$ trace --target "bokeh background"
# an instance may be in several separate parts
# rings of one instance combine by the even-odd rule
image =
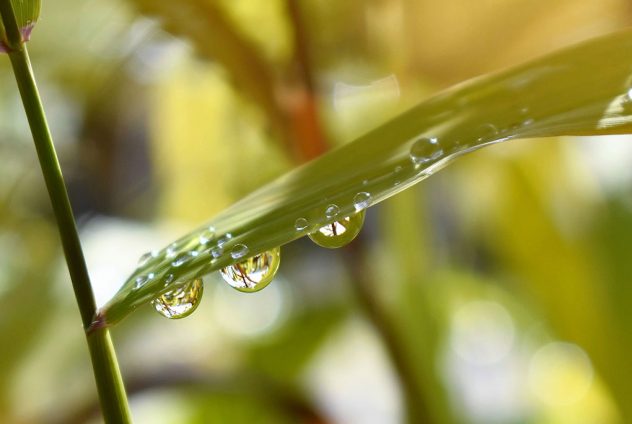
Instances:
[[[168,321],[146,306],[113,329],[113,336],[137,423],[425,423],[503,423],[608,424],[632,422],[632,156],[632,137],[603,137],[513,141],[471,154],[415,187],[369,210],[362,236],[348,248],[330,252],[302,239],[283,247],[281,269],[274,283],[258,294],[233,292],[216,274],[205,278],[205,296],[195,314],[185,320]],[[46,0],[29,47],[73,203],[99,304],[105,303],[135,267],[140,254],[165,245],[271,179],[359,135],[441,89],[477,75],[501,69],[582,40],[621,29],[632,23],[632,4],[623,0],[350,0],[335,2],[319,0]],[[52,215],[7,57],[0,62],[0,423],[99,423],[100,419],[88,353]]]

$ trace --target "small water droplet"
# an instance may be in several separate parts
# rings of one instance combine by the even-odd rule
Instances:
[[[395,174],[399,174],[403,169],[402,166],[399,165],[394,168],[394,172]]]
[[[143,286],[149,281],[150,281],[150,275],[154,275],[152,274],[148,275],[144,275],[138,276],[135,280],[134,289],[139,289]]]
[[[308,227],[308,223],[307,219],[303,218],[299,218],[295,221],[295,225],[294,226],[297,231],[302,231]]]
[[[179,267],[188,262],[196,256],[197,256],[198,252],[192,252],[194,251],[190,252],[184,253],[180,255],[173,261],[171,265],[174,267]]]
[[[361,193],[357,193],[353,200],[356,211],[360,211],[369,207],[372,199],[371,195],[367,192],[359,192]]]
[[[326,207],[325,214],[327,218],[332,218],[336,216],[340,213],[340,209],[337,205],[333,204],[332,204]]]
[[[238,244],[233,247],[233,248],[230,253],[232,258],[235,259],[239,259],[244,257],[248,254],[249,250],[249,249],[246,245],[242,244]]]
[[[322,227],[317,231],[308,235],[311,240],[321,247],[332,248],[339,248],[349,243],[357,236],[361,229],[364,222],[365,215],[365,211],[363,210],[357,213]]]
[[[410,151],[410,158],[415,165],[419,165],[436,160],[442,156],[444,152],[439,143],[437,138],[420,137],[412,145]]]
[[[144,254],[139,258],[138,263],[138,267],[142,267],[148,264],[150,261],[158,256],[158,252],[156,251],[151,251]]]
[[[362,185],[365,186],[367,186],[369,184],[369,180],[367,179],[366,179],[362,181]]]
[[[522,126],[525,127],[526,127],[534,123],[534,119],[532,118],[528,118],[522,122]]]
[[[215,235],[215,229],[213,226],[209,226],[209,227],[202,231],[202,232],[199,236],[199,240],[200,244],[205,245],[209,243],[213,238]]]
[[[167,258],[171,258],[175,257],[177,253],[178,247],[176,243],[172,243],[171,245],[167,247],[166,252],[166,256]]]
[[[278,269],[280,261],[280,248],[278,247],[268,251],[249,258],[241,262],[219,270],[223,278],[229,285],[238,290],[244,292],[256,292],[266,287],[272,280]]]
[[[174,276],[173,274],[169,274],[165,277],[164,281],[164,285],[165,287],[172,283],[174,280]]]
[[[232,240],[232,234],[230,233],[226,233],[225,235],[218,239],[217,244],[219,247],[223,247],[231,238]]]
[[[223,247],[219,246],[216,246],[210,249],[210,253],[213,258],[219,258],[223,253]]]
[[[157,312],[166,317],[172,319],[178,319],[186,317],[192,314],[198,306],[203,293],[203,283],[201,279],[194,279],[177,288],[162,295],[152,301],[152,304]]]

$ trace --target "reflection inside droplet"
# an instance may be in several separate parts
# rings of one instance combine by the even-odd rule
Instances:
[[[320,246],[328,248],[339,248],[351,242],[358,234],[363,226],[365,215],[365,211],[363,210],[357,213],[323,226],[317,231],[308,235],[311,240]]]
[[[273,279],[278,269],[280,261],[280,248],[278,247],[257,255],[256,255],[236,264],[221,269],[220,273],[225,281],[234,288],[240,291],[247,292],[256,292],[266,287]]]
[[[157,312],[166,317],[172,319],[178,319],[186,317],[192,314],[198,306],[203,293],[203,284],[201,279],[194,279],[177,288],[162,295],[151,302]]]

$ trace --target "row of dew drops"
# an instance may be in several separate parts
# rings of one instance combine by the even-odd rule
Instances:
[[[251,293],[261,290],[271,283],[279,267],[280,261],[280,247],[252,256],[240,262],[221,269],[220,274],[229,285],[238,291]],[[353,199],[355,213],[336,220],[307,235],[317,245],[327,248],[338,248],[350,243],[359,233],[365,220],[365,209],[372,204],[373,198],[369,192],[358,192]],[[186,281],[179,281],[178,287],[161,295],[152,301],[152,305],[159,314],[171,319],[177,319],[187,317],[195,311],[203,294],[203,283],[201,278],[196,278]],[[437,160],[443,156],[444,152],[436,138],[423,137],[414,140],[410,150],[410,159],[415,168]],[[229,233],[215,240],[215,228],[209,227],[202,231],[199,237],[200,245],[205,246],[213,241],[215,246],[207,250],[214,259],[224,254],[224,246],[233,236]],[[201,254],[197,251],[191,251],[177,256],[177,245],[173,244],[165,250],[166,257],[173,258],[171,265],[176,268]],[[236,244],[229,253],[233,259],[245,258],[249,252],[249,248],[243,244]],[[341,214],[340,206],[331,203],[325,209],[325,217],[329,220],[333,220]],[[300,233],[309,227],[309,221],[303,217],[296,219],[294,227]],[[148,252],[139,259],[139,267],[143,266],[153,259],[158,257],[159,252]],[[156,276],[152,274],[137,278],[135,287],[139,288]],[[165,287],[171,285],[175,279],[173,274],[168,274],[164,281]]]
[[[261,290],[271,283],[278,269],[280,262],[280,248],[278,247],[249,258],[220,270],[221,277],[232,287],[242,292],[255,292]],[[373,198],[369,192],[358,192],[353,200],[356,213],[336,220],[308,234],[309,238],[320,246],[328,248],[339,248],[351,242],[359,233],[364,223],[365,209],[372,205]],[[181,282],[178,288],[167,292],[152,301],[154,308],[163,316],[173,319],[184,318],[195,311],[203,293],[203,285],[201,277]],[[447,156],[437,138],[421,136],[412,140],[409,157],[414,167],[429,175],[431,169],[423,169],[423,165],[429,165]],[[166,249],[165,254],[167,258],[173,258],[172,266],[177,268],[201,253],[194,250],[177,256],[177,245],[173,244]],[[504,131],[491,124],[486,124],[481,127],[484,133],[476,140],[480,143],[497,139]],[[224,245],[233,237],[229,232],[215,241],[215,246],[208,250],[213,259],[220,257],[224,252]],[[215,240],[215,228],[209,227],[199,235],[199,242],[203,247]],[[246,258],[250,249],[243,244],[236,244],[230,252],[232,259]],[[632,108],[632,88],[618,98],[625,113]],[[328,220],[333,220],[342,212],[337,204],[329,204],[325,210],[325,215]],[[295,230],[301,232],[309,228],[309,221],[302,217],[295,220]],[[150,252],[142,256],[139,261],[139,268],[158,256],[159,252]],[[156,277],[152,273],[137,278],[135,287],[139,288]],[[520,127],[527,127],[534,123],[534,119],[529,118],[506,129],[513,130]],[[175,281],[173,274],[168,274],[164,281],[165,288]],[[402,166],[397,166],[394,171],[396,175],[402,172]],[[528,113],[528,108],[519,109],[522,115]],[[456,147],[465,148],[469,146],[456,142]],[[401,184],[396,180],[395,185]],[[368,184],[366,179],[363,184]]]
[[[280,262],[280,248],[278,247],[253,256],[220,270],[221,277],[232,287],[241,292],[257,292],[270,284],[278,269]],[[359,233],[364,223],[365,211],[374,201],[369,192],[358,192],[353,200],[355,213],[336,220],[307,235],[317,245],[328,248],[339,248],[351,242]],[[154,308],[163,316],[173,319],[184,318],[195,311],[203,293],[203,285],[201,277],[179,283],[178,288],[167,292],[152,301]],[[414,169],[429,175],[432,171],[430,165],[448,156],[436,137],[420,136],[412,140],[409,157]],[[478,144],[507,138],[505,132],[531,126],[534,122],[534,118],[528,118],[507,128],[501,129],[492,124],[484,124],[479,129],[483,131],[476,140]],[[215,240],[215,228],[209,227],[199,235],[199,242],[203,247],[214,241],[214,247],[207,250],[213,258],[219,258],[224,252],[224,246],[233,236],[229,233]],[[172,267],[178,267],[201,254],[199,251],[191,251],[177,256],[177,245],[173,244],[164,251],[167,258],[173,258]],[[250,250],[245,244],[236,244],[230,252],[232,259],[246,258]],[[618,97],[624,113],[632,109],[632,88]],[[333,220],[341,214],[340,206],[331,203],[325,210],[326,220]],[[303,233],[310,225],[306,218],[301,217],[295,220],[294,229]],[[150,252],[142,256],[139,261],[139,268],[158,256],[159,252]],[[152,273],[137,278],[135,287],[139,288],[156,277]],[[165,288],[175,281],[173,274],[168,274],[164,281]],[[455,148],[464,149],[471,147],[456,141]],[[525,116],[530,110],[524,106],[518,113]],[[394,174],[400,174],[403,168],[399,165],[394,168]],[[367,185],[369,180],[365,180],[362,184]],[[400,184],[399,178],[394,185]]]

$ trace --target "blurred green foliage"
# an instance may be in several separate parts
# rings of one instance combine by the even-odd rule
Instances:
[[[141,423],[202,422],[402,422],[470,423],[619,423],[631,420],[630,274],[626,243],[632,236],[630,139],[519,141],[473,154],[419,186],[369,211],[361,238],[344,252],[319,249],[302,240],[284,247],[279,278],[258,295],[235,294],[212,276],[206,280],[205,298],[194,315],[180,322],[166,321],[145,307],[113,330],[136,421]],[[284,171],[358,135],[448,85],[629,24],[632,13],[624,0],[478,2],[411,0],[347,1],[334,4],[320,1],[226,1],[60,0],[46,3],[29,46],[82,231],[88,263],[100,302],[106,301],[135,266],[139,254],[162,245]],[[12,75],[6,60],[0,62],[0,333],[0,423],[99,422],[95,392],[79,319]],[[336,83],[364,87],[359,101],[334,95]],[[374,81],[396,75],[399,95]]]

